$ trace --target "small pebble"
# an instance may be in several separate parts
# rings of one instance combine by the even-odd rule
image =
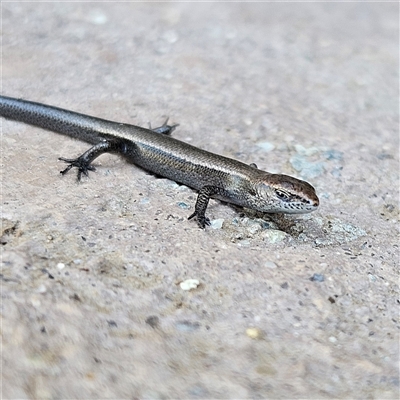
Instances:
[[[325,279],[324,275],[316,273],[310,278],[309,277],[310,281],[323,282]]]
[[[247,229],[248,232],[253,235],[262,230],[262,228],[261,224],[258,223],[254,221],[251,225],[250,223]]]
[[[65,268],[65,264],[63,263],[58,263],[57,266],[57,268],[61,270]]]
[[[282,287],[280,288],[287,289],[289,288],[289,286],[288,282],[285,282],[280,285]]]
[[[46,286],[42,284],[42,285],[39,286],[36,291],[38,292],[36,293],[45,293],[47,290]]]
[[[272,244],[275,243],[281,242],[283,240],[288,236],[285,232],[277,230],[271,229],[269,230],[267,230],[263,231],[262,235],[264,240]]]
[[[224,219],[216,219],[211,221],[211,227],[214,229],[221,229],[224,221]]]
[[[159,324],[159,318],[156,316],[150,316],[144,321],[153,328],[157,328]]]
[[[261,142],[256,145],[266,152],[269,152],[275,149],[275,145],[269,142]]]
[[[314,178],[320,175],[325,171],[323,162],[308,162],[306,156],[296,154],[290,158],[290,162],[293,168],[297,171],[301,173],[303,177]]]
[[[343,152],[337,150],[331,149],[326,151],[325,151],[323,155],[324,155],[327,160],[342,160],[343,158]]]
[[[35,297],[30,300],[30,301],[32,305],[36,308],[40,307],[41,305],[41,303],[39,299]]]
[[[184,332],[191,332],[196,330],[199,329],[200,325],[198,322],[193,322],[185,320],[186,321],[180,321],[176,323],[176,327],[179,331]]]
[[[302,155],[309,156],[311,156],[319,152],[318,148],[314,147],[307,148],[299,144],[296,144],[295,147],[296,152]]]
[[[278,267],[277,266],[274,262],[270,261],[266,261],[264,265],[265,265],[265,267],[273,269]]]
[[[178,39],[179,38],[177,32],[176,32],[172,30],[168,30],[162,35],[163,39],[167,41],[167,42],[171,44],[175,43]]]
[[[200,283],[199,280],[195,279],[188,279],[180,283],[180,288],[185,291],[189,291],[193,289],[197,288]]]
[[[247,331],[246,332],[247,336],[251,338],[252,339],[260,339],[262,336],[262,331],[260,329],[256,328],[249,328],[245,330]]]
[[[178,205],[178,206],[183,209],[189,209],[190,207],[191,206],[184,202],[180,202],[176,204]]]
[[[118,327],[117,323],[113,320],[107,320],[108,326],[111,328],[116,328]]]
[[[253,122],[250,118],[246,118],[242,120],[244,121],[243,122],[248,126],[250,126]]]

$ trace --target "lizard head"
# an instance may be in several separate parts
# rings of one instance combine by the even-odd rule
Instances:
[[[258,200],[256,209],[263,212],[278,213],[288,213],[295,214],[312,212],[318,208],[319,204],[319,200],[314,188],[309,183],[286,175],[278,174],[269,174],[266,176],[262,176],[255,187],[256,196]]]

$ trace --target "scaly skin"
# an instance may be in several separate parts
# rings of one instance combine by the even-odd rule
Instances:
[[[237,205],[268,213],[307,213],[318,209],[319,201],[314,189],[309,183],[286,175],[269,173],[258,169],[254,163],[250,165],[200,149],[169,136],[175,126],[164,125],[158,128],[150,129],[105,120],[38,103],[8,97],[0,96],[0,117],[22,122],[82,140],[95,145],[77,159],[63,159],[70,165],[61,173],[66,173],[73,167],[78,167],[78,178],[94,169],[90,162],[105,152],[122,154],[137,165],[148,171],[186,185],[199,192],[194,212],[189,218],[196,217],[200,227],[203,228],[209,223],[205,213],[210,198],[216,198]]]

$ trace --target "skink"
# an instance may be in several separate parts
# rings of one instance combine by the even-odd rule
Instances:
[[[96,169],[91,164],[96,157],[108,152],[121,154],[143,169],[188,186],[198,191],[198,195],[194,212],[188,219],[196,218],[200,227],[205,228],[209,221],[205,214],[210,197],[265,213],[307,213],[318,209],[319,200],[313,187],[307,182],[282,174],[273,174],[257,169],[256,164],[248,164],[203,150],[169,136],[175,126],[165,125],[155,129],[147,129],[137,126],[110,121],[34,102],[4,96],[0,96],[0,116],[8,119],[22,122],[62,134],[93,144],[91,148],[76,159],[59,158],[70,165],[61,173],[65,174],[73,167],[78,167],[78,181],[85,174]]]

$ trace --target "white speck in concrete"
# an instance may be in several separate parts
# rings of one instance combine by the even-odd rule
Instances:
[[[47,290],[46,286],[43,284],[39,286],[36,291],[38,293],[45,293]]]
[[[256,145],[266,152],[269,152],[275,149],[275,145],[269,142],[261,142]]]
[[[300,155],[309,156],[313,155],[319,152],[318,148],[314,147],[307,148],[299,144],[296,144],[295,147],[296,152],[300,154]]]
[[[171,30],[169,30],[164,33],[162,37],[169,43],[173,44],[173,43],[177,42],[178,38],[179,38],[177,33],[175,31]]]
[[[41,302],[38,298],[34,297],[32,297],[30,303],[31,301],[32,307],[33,305],[36,309],[37,308],[41,306]]]
[[[89,21],[94,24],[99,25],[105,24],[108,20],[108,19],[105,13],[104,13],[100,10],[95,10],[90,13],[89,12],[88,19]]]
[[[211,221],[211,227],[214,229],[221,229],[224,221],[224,219],[216,219]]]
[[[197,288],[200,283],[199,280],[195,279],[188,279],[180,283],[180,288],[185,291],[189,291],[193,289]]]
[[[277,268],[277,266],[274,262],[270,261],[266,261],[265,264],[264,264],[266,268],[269,268],[273,269]]]
[[[253,121],[249,118],[246,118],[242,121],[246,124],[245,125],[249,126],[252,125]]]
[[[262,235],[267,242],[272,243],[276,243],[280,242],[285,239],[288,235],[285,232],[277,230],[267,230],[263,232],[262,231]]]
[[[249,328],[245,330],[247,331],[246,332],[247,336],[251,338],[252,339],[258,339],[262,338],[262,331],[260,329],[256,328]]]

